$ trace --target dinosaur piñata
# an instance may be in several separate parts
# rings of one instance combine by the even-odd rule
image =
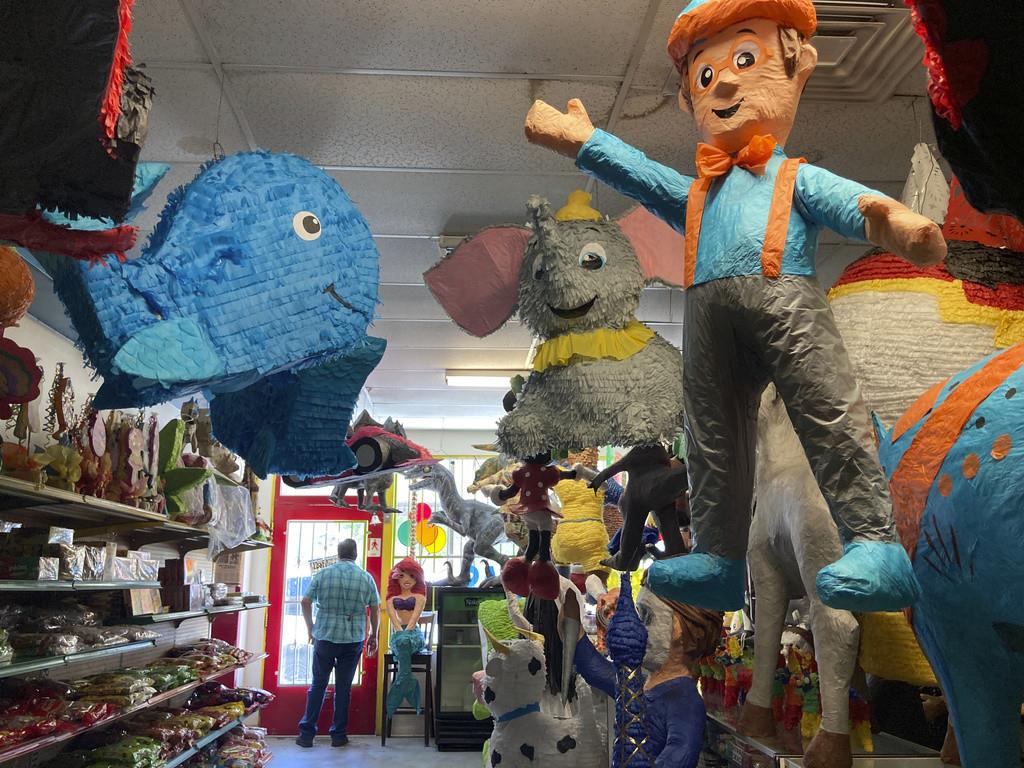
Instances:
[[[410,490],[431,489],[438,494],[441,509],[433,511],[431,522],[437,525],[444,525],[463,536],[472,540],[474,553],[479,557],[491,559],[503,565],[509,558],[494,547],[497,543],[504,540],[504,525],[496,507],[475,500],[463,498],[458,492],[454,476],[450,470],[439,464],[422,466],[409,470],[406,474],[411,481]]]

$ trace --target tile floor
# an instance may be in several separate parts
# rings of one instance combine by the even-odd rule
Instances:
[[[313,749],[302,749],[294,743],[294,737],[271,737],[266,740],[274,756],[270,768],[303,768],[309,765],[312,758],[317,766],[334,763],[345,768],[379,768],[384,762],[392,768],[481,768],[481,756],[480,752],[438,752],[433,746],[424,747],[421,734],[419,737],[395,737],[388,739],[386,747],[381,748],[379,737],[362,736],[352,737],[350,744],[343,748],[331,748],[329,737],[318,738]]]

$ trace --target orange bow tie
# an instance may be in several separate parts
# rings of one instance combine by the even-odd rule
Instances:
[[[754,136],[749,143],[734,156],[714,146],[704,143],[698,143],[696,155],[696,164],[698,175],[702,180],[722,176],[729,172],[733,166],[739,166],[757,175],[763,175],[777,143],[773,136]]]

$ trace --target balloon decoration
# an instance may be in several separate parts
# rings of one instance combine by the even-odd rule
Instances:
[[[440,527],[429,522],[432,516],[432,509],[428,504],[420,502],[414,505],[414,511],[416,523],[415,530],[416,541],[430,554],[435,554],[444,549],[447,538],[445,531]],[[410,524],[403,522],[403,527]],[[400,527],[399,536],[403,534]]]
[[[398,539],[401,544],[406,547],[410,547],[412,542],[411,535],[412,527],[410,521],[403,521],[399,527],[397,533]]]
[[[424,548],[429,554],[434,554],[442,550],[446,543],[446,534],[443,529],[424,520],[416,524],[416,539]]]

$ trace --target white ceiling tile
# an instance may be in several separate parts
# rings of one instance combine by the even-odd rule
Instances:
[[[195,33],[177,0],[136,0],[132,12],[133,21],[130,43],[135,63],[146,63],[152,61],[202,62],[208,60]]]
[[[571,161],[530,145],[523,136],[523,119],[537,97],[563,106],[574,95],[591,103],[595,117],[601,121],[609,113],[617,91],[614,87],[590,83],[554,81],[400,77],[282,73],[233,72],[230,76],[259,144],[272,150],[294,152],[323,165],[413,168],[496,169],[517,171],[572,171]]]
[[[661,4],[642,54],[634,79],[634,85],[649,88],[661,89],[673,67],[667,48],[668,37],[677,16],[685,4],[682,0],[662,0]]]
[[[226,98],[222,102],[219,82],[212,69],[180,69],[161,66],[150,68],[148,72],[156,90],[149,122],[149,133],[143,149],[143,158],[165,162],[204,162],[212,156],[218,121],[218,104],[220,104],[220,142],[225,152],[230,153],[248,148]]]
[[[421,284],[417,286],[397,285],[382,285],[379,294],[381,303],[378,309],[378,316],[383,320],[413,320],[450,321],[444,310],[425,286]]]
[[[533,193],[545,196],[558,208],[563,204],[569,192],[584,185],[587,178],[573,170],[567,175],[546,175],[542,173],[526,175],[425,173],[413,172],[331,171],[361,211],[375,234],[422,235],[470,235],[489,225],[526,222],[526,202]]]
[[[305,0],[301,3],[264,0],[202,0],[197,5],[225,62],[344,68],[372,68],[442,71],[493,71],[517,73],[603,74],[621,76],[626,67],[632,38],[646,7],[646,0],[562,0],[556,3],[527,0],[482,3],[477,0],[343,0]]]
[[[436,239],[425,238],[399,238],[377,237],[375,241],[380,257],[380,284],[423,284],[423,273],[437,262],[441,256]]]

